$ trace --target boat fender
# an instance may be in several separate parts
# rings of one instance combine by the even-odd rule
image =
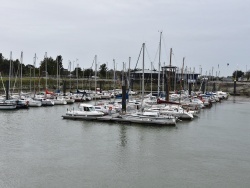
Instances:
[[[160,103],[160,99],[158,97],[157,102],[158,105]]]

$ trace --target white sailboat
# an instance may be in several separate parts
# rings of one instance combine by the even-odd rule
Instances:
[[[33,99],[35,98],[35,71],[36,59],[36,55],[35,53],[34,62],[34,96],[32,99],[31,97],[27,98],[26,99],[29,105],[29,107],[41,107],[42,105],[42,104],[41,100],[37,100]]]
[[[12,56],[12,52],[10,52],[10,65],[9,76],[9,80],[7,84],[8,84],[7,88],[5,89],[3,81],[1,74],[1,71],[0,74],[1,78],[5,92],[6,93],[5,98],[0,101],[0,110],[12,110],[17,108],[17,103],[16,103],[11,100],[9,100],[9,94],[10,82],[11,72],[11,68],[12,62],[11,64]]]
[[[45,69],[46,77],[45,82],[46,80],[45,88],[45,92],[42,96],[41,94],[39,95],[35,95],[34,100],[38,100],[41,101],[43,107],[44,106],[54,106],[54,101],[50,99],[47,98],[47,91],[48,93],[47,88],[47,73],[48,75],[47,68],[47,52],[45,52],[45,57],[44,55],[45,63]]]
[[[194,112],[184,110],[182,107],[175,105],[169,105],[163,106],[157,105],[153,105],[152,107],[145,110],[145,111],[150,112],[158,112],[162,115],[166,115],[173,116],[179,119],[193,120],[192,119],[194,118],[193,113]]]

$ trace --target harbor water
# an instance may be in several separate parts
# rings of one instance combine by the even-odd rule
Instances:
[[[198,117],[191,121],[178,122],[176,126],[167,126],[126,124],[86,121],[63,120],[61,116],[66,113],[67,108],[77,108],[78,104],[59,106],[34,108],[11,111],[0,111],[0,188],[18,187],[27,188],[51,187],[55,188],[70,187],[109,187],[113,188],[130,187],[178,187],[227,187],[250,187],[250,99],[245,97],[236,97],[230,96],[230,98],[214,105],[208,109],[202,109]]]

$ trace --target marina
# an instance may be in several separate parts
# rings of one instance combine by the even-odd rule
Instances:
[[[250,1],[241,0],[237,1],[139,1],[34,1],[28,0],[24,2],[18,1],[3,1],[1,9],[0,99],[0,188],[228,188],[250,188],[250,125],[250,102],[249,31]]]

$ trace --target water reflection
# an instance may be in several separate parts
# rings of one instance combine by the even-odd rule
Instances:
[[[120,136],[119,134],[120,138],[120,145],[123,147],[125,147],[127,143],[127,136],[126,135],[127,125],[122,125],[118,126],[120,127]]]

